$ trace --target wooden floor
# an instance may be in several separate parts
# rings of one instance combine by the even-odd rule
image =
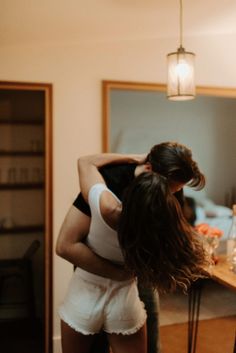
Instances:
[[[232,316],[228,317],[208,320],[201,320],[199,323],[197,345],[196,353],[234,353],[234,342],[236,330],[236,316]],[[187,353],[187,324],[174,324],[176,325],[161,326],[160,329],[162,353]]]

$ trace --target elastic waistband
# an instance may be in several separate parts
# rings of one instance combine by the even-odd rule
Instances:
[[[128,284],[136,281],[135,277],[128,280],[122,281],[115,281],[108,278],[91,273],[86,271],[82,269],[77,267],[74,273],[83,279],[94,283],[97,284],[109,285],[117,283],[118,284],[122,284],[122,285],[127,283]]]

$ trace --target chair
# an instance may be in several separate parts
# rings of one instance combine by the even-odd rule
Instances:
[[[0,260],[0,321],[11,320],[26,318],[35,319],[35,309],[34,286],[32,266],[32,258],[33,256],[40,246],[40,242],[35,239],[27,249],[22,258],[10,259],[4,259]]]

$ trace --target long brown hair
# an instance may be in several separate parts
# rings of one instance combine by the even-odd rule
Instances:
[[[134,274],[138,276],[140,283],[145,283],[161,291],[168,292],[173,291],[177,288],[187,289],[191,282],[201,276],[201,267],[207,263],[203,246],[197,235],[184,217],[180,206],[174,195],[170,191],[167,178],[153,172],[140,174],[136,177],[127,189],[123,201],[123,205],[118,230],[118,236],[127,266]]]

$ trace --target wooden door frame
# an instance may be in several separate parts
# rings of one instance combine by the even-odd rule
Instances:
[[[162,83],[135,82],[128,81],[103,80],[102,83],[102,140],[102,152],[110,152],[110,126],[111,122],[110,115],[110,106],[111,92],[112,90],[131,91],[140,91],[149,92],[147,91],[156,92],[166,92],[167,88],[166,84]],[[236,98],[236,88],[221,87],[207,86],[197,86],[196,91],[197,95],[217,97],[228,98]]]
[[[52,145],[53,147],[52,138],[52,121],[53,111],[52,107],[53,91],[53,86],[49,83],[16,82],[8,81],[0,81],[0,89],[34,90],[45,92],[45,131],[44,129],[45,137],[45,226],[44,249],[44,283],[45,281],[44,293],[44,353],[52,353],[53,349],[53,333],[52,329],[53,317],[53,290],[52,286],[53,280],[53,263],[52,259],[53,239],[53,213],[52,202],[53,198],[52,191],[53,191],[52,184],[53,177],[52,160]]]

